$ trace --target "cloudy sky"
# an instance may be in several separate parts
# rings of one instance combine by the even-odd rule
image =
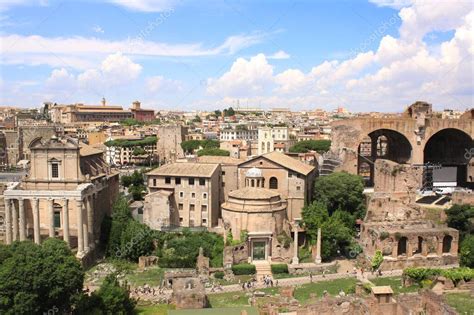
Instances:
[[[472,0],[434,0],[305,0],[301,1],[263,0],[210,0],[198,1],[176,0],[110,0],[104,1],[0,0],[0,105],[35,107],[45,102],[98,104],[103,96],[109,104],[129,105],[139,99],[146,108],[195,110],[222,108],[227,106],[276,107],[289,107],[294,110],[319,108],[330,109],[342,106],[354,111],[399,111],[416,100],[430,101],[437,109],[448,108],[463,109],[474,107],[474,9]]]

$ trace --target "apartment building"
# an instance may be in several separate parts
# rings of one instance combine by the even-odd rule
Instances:
[[[271,126],[273,127],[262,127],[258,128],[258,137],[257,141],[258,145],[258,156],[266,153],[272,152],[276,150],[282,152],[287,152],[292,142],[289,138],[289,131],[287,126],[281,127]]]
[[[143,217],[143,222],[154,229],[163,229],[169,227],[212,227],[217,225],[220,214],[220,209],[221,166],[218,164],[190,163],[172,163],[153,170],[147,174],[147,183],[150,193],[146,196]]]

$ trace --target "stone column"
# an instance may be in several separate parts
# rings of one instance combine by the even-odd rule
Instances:
[[[83,199],[83,202],[86,208],[86,211],[81,211],[81,212],[84,217],[85,214],[85,221],[83,217],[83,240],[84,248],[85,252],[89,252],[90,248],[89,243],[89,232],[87,215],[88,214],[84,212],[87,212],[87,199]],[[81,208],[82,210],[82,205]]]
[[[49,237],[53,238],[55,236],[54,219],[54,199],[48,199],[49,209]]]
[[[15,205],[15,203],[12,199],[11,208],[13,212],[12,218],[13,216],[13,241],[17,241],[18,239],[18,212]]]
[[[5,233],[6,235],[5,241],[6,239],[6,244],[11,244],[12,242],[12,221],[11,204],[11,200],[9,199],[4,199],[5,209],[5,225],[6,229]]]
[[[34,198],[33,201],[33,216],[34,236],[34,241],[36,244],[40,244],[41,240],[40,232],[39,205],[39,200],[38,198]]]
[[[316,256],[315,263],[319,263],[318,264],[322,262],[321,253],[321,228],[318,228],[317,241],[316,251],[317,250]]]
[[[93,225],[94,221],[93,219],[94,217],[92,201],[92,196],[89,196],[86,200],[87,217],[88,233],[89,246],[93,248],[95,247],[94,240],[94,230]]]
[[[294,224],[294,255],[292,260],[292,264],[299,264],[298,251],[298,227],[296,221]]]
[[[63,240],[69,245],[70,245],[70,241],[69,224],[69,211],[68,206],[69,204],[68,199],[64,199],[63,212]]]
[[[83,230],[83,226],[82,205],[82,201],[83,200],[80,199],[76,200],[76,205],[77,225],[77,236],[78,250],[77,254],[78,256],[82,256],[84,252],[84,247]]]
[[[25,215],[24,204],[24,200],[23,198],[19,198],[18,200],[19,208],[19,237],[20,241],[25,241],[26,239],[26,224]]]

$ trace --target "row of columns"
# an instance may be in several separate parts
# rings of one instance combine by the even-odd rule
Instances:
[[[77,236],[78,256],[88,251],[95,246],[94,239],[94,213],[92,197],[87,197],[84,203],[82,199],[75,199],[77,212]],[[27,228],[25,210],[25,198],[17,198],[18,204],[18,210],[15,206],[15,199],[5,198],[5,225],[6,243],[10,244],[14,241],[18,240],[23,241],[27,239]],[[33,239],[36,244],[40,244],[41,240],[39,198],[32,198],[31,200],[33,219]],[[70,246],[70,238],[69,199],[63,199],[63,204],[61,216],[62,222],[63,240]],[[49,215],[48,232],[48,237],[55,237],[54,216],[54,199],[48,199],[48,211]],[[84,211],[86,218],[84,221]]]

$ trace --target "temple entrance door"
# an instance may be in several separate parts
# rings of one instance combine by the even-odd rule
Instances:
[[[266,258],[266,242],[262,241],[254,241],[253,243],[252,260],[265,260]]]

